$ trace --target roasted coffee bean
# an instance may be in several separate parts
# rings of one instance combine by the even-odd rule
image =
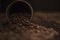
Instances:
[[[9,20],[10,24],[9,22],[10,25],[5,28],[2,28],[1,26],[0,31],[5,32],[7,32],[8,34],[7,33],[8,36],[6,37],[10,37],[6,39],[10,40],[9,39],[13,40],[12,38],[14,38],[14,40],[16,40],[20,39],[18,40],[29,40],[27,39],[32,40],[46,40],[51,39],[56,35],[58,35],[58,31],[57,33],[54,29],[50,28],[47,28],[43,26],[36,24],[32,23],[28,18],[29,17],[23,16],[19,15],[21,16],[17,15],[19,16],[15,15],[11,15],[9,18]],[[9,36],[12,35],[14,37]],[[9,30],[7,30],[7,29],[8,29]],[[10,32],[8,32],[8,31],[9,31]],[[10,34],[11,33],[13,34]],[[6,31],[5,31],[5,30],[6,30]]]

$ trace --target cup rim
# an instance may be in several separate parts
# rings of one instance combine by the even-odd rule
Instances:
[[[17,2],[21,2],[26,3],[29,7],[31,11],[31,15],[30,20],[32,19],[33,13],[33,9],[31,5],[26,1],[23,1],[19,0],[21,1],[17,0],[19,1],[14,1],[10,3],[6,9],[6,15],[9,22],[11,23],[9,19],[8,14],[10,6]]]

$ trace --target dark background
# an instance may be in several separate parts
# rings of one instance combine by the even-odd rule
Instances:
[[[35,12],[36,11],[60,11],[60,1],[58,0],[25,0],[27,1],[31,4]],[[0,0],[0,12],[5,12],[6,7],[7,9],[8,4],[9,4],[13,1],[15,0]]]

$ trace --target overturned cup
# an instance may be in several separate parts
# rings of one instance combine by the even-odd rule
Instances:
[[[25,1],[12,1],[14,2],[10,3],[6,9],[6,14],[7,18],[9,21],[10,23],[10,16],[14,14],[16,14],[18,17],[19,13],[21,17],[21,14],[23,16],[27,14],[28,17],[26,18],[30,18],[28,19],[31,20],[33,13],[33,9],[29,3]],[[30,16],[28,16],[28,15],[29,15]]]

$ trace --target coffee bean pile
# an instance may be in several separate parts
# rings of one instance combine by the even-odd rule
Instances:
[[[51,39],[56,35],[58,35],[58,31],[57,33],[53,28],[47,28],[43,26],[36,24],[32,23],[28,18],[29,17],[21,16],[12,15],[9,17],[9,21],[11,25],[10,26],[9,28],[8,26],[9,31],[15,34],[15,36],[18,35],[16,34],[21,35],[19,37],[21,38],[16,37],[17,38],[17,40],[19,39],[20,40],[47,40]],[[12,40],[14,39],[9,38]],[[8,31],[8,30],[7,29],[7,31]]]

